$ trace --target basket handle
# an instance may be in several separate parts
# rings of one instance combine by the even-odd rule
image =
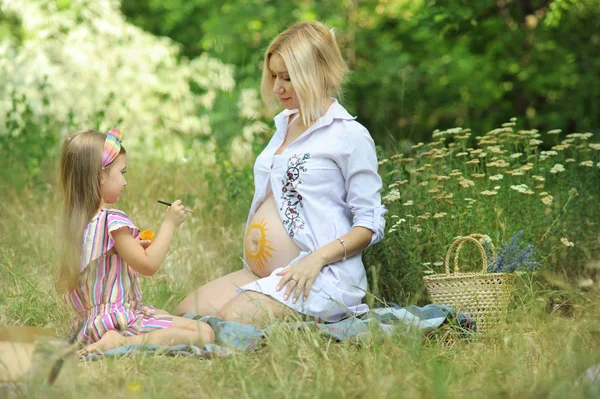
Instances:
[[[452,243],[446,254],[444,265],[446,274],[450,274],[450,260],[452,252],[456,248],[456,253],[454,261],[454,273],[459,273],[458,261],[458,257],[463,244],[466,242],[472,242],[476,245],[479,250],[482,260],[483,266],[482,273],[485,273],[487,264],[487,256],[483,247],[479,241],[475,237],[471,236],[467,236],[458,238]]]
[[[462,248],[462,247],[466,241],[462,240],[464,241],[461,241],[456,250],[454,261],[455,268],[457,269],[458,259],[459,261],[459,255]],[[495,248],[492,242],[490,241],[489,240],[491,252],[491,259],[495,259],[497,255],[496,254]],[[486,237],[486,235],[477,233],[472,234],[468,235],[468,237],[472,237],[478,239],[478,240],[482,238]]]

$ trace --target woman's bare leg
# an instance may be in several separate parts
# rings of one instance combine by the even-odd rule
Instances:
[[[173,345],[186,344],[201,347],[208,343],[214,342],[215,336],[214,332],[208,324],[195,320],[172,316],[173,322],[173,327],[156,330],[148,333],[132,336],[122,336],[117,332],[112,330],[105,333],[100,340],[82,349],[79,353],[101,352],[121,346],[129,344],[168,345]]]
[[[242,269],[219,278],[200,287],[186,297],[178,306],[175,312],[177,314],[182,314],[188,312],[196,313],[204,316],[211,315],[217,315],[222,308],[237,295],[236,290],[240,287],[259,279],[259,278],[247,269]]]
[[[304,318],[306,316],[297,312],[291,308],[268,296],[254,291],[246,291],[237,295],[222,308],[219,315],[223,320],[232,321],[263,327],[271,323],[273,319],[277,319],[289,317],[294,318]]]

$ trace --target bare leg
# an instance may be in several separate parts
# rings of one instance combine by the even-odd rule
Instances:
[[[201,347],[208,343],[214,342],[215,337],[214,332],[208,324],[199,321],[173,316],[173,323],[172,327],[153,331],[148,333],[132,336],[122,336],[117,332],[112,330],[105,333],[100,340],[82,349],[79,354],[94,352],[101,352],[121,346],[129,344],[170,345],[187,344]]]
[[[275,319],[285,318],[289,317],[294,318],[302,318],[307,317],[278,301],[266,295],[252,291],[245,291],[236,296],[223,307],[220,312],[220,318],[229,321],[236,321],[242,323],[255,325],[259,327],[263,327],[271,323]]]
[[[219,278],[200,287],[196,290],[188,295],[178,306],[175,312],[177,314],[189,312],[197,313],[204,316],[211,315],[217,315],[222,308],[237,295],[236,290],[240,287],[259,279],[259,278],[247,269],[242,269]]]

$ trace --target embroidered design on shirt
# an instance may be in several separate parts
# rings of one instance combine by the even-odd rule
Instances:
[[[302,182],[300,179],[300,174],[307,171],[305,164],[310,157],[309,153],[303,154],[295,154],[290,157],[287,162],[288,167],[285,174],[284,179],[282,179],[282,193],[281,198],[283,201],[280,210],[284,212],[285,219],[283,223],[291,237],[294,237],[298,230],[303,229],[305,225],[305,221],[301,216],[298,210],[299,207],[303,207],[302,196],[298,193],[297,188]]]

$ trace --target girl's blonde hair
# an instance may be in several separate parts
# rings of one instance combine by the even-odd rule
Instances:
[[[336,42],[334,34],[324,24],[314,21],[306,21],[295,24],[277,36],[271,43],[265,53],[261,87],[261,93],[263,100],[268,106],[277,107],[276,97],[273,92],[275,78],[269,68],[269,63],[273,54],[278,54],[283,58],[293,86],[298,98],[303,122],[308,125],[322,116],[324,99],[341,96],[341,86],[346,70],[346,65]]]
[[[62,232],[59,259],[59,269],[56,287],[58,291],[67,291],[75,288],[80,272],[80,266],[84,231],[87,225],[102,204],[101,180],[102,176],[102,155],[106,138],[105,134],[92,130],[84,130],[70,136],[64,141],[61,159],[61,182],[64,195],[64,204],[61,228]],[[125,149],[121,147],[120,153],[125,153]]]

